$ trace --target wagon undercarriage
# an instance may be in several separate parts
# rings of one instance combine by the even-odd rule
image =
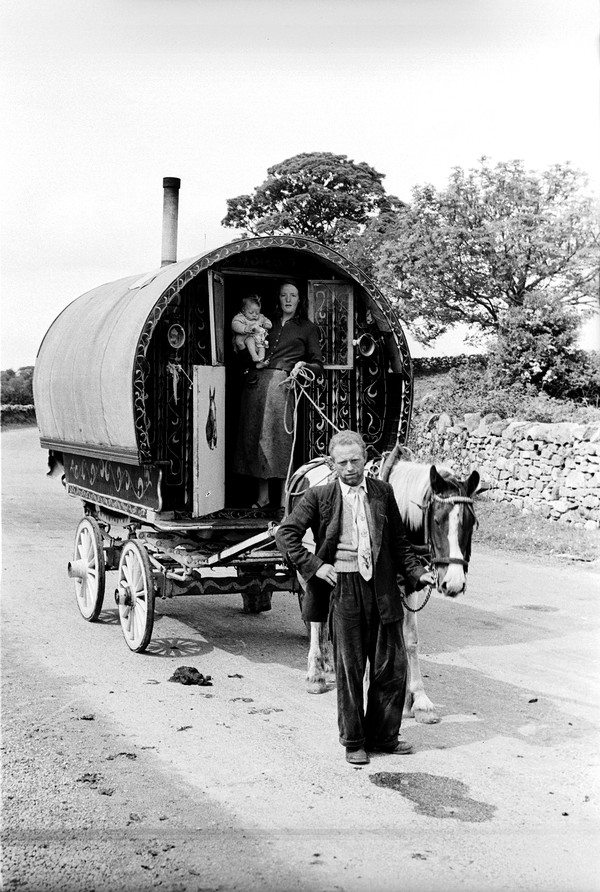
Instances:
[[[205,518],[200,521],[166,521],[151,529],[142,528],[139,522],[130,518],[119,518],[119,530],[113,532],[114,518],[109,519],[95,506],[88,504],[76,531],[73,560],[68,564],[68,575],[74,579],[78,606],[84,619],[95,622],[103,608],[107,571],[116,571],[117,579],[114,595],[125,640],[132,651],[144,652],[152,636],[155,598],[167,599],[184,595],[214,595],[238,593],[242,595],[244,612],[256,613],[271,609],[271,596],[274,591],[294,592],[298,589],[295,576],[283,562],[274,542],[275,522],[242,517]]]

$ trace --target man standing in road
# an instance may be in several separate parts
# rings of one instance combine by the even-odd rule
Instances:
[[[333,435],[329,448],[338,479],[329,484],[309,489],[277,530],[276,539],[279,549],[305,580],[307,589],[303,610],[304,621],[324,622],[328,617],[336,671],[339,738],[346,751],[346,760],[352,764],[368,764],[368,751],[403,755],[413,751],[411,745],[399,737],[407,680],[407,659],[402,630],[403,611],[396,576],[400,572],[414,589],[433,582],[433,575],[424,570],[406,537],[392,488],[388,483],[364,476],[366,453],[364,441],[358,433],[346,431]],[[301,541],[310,527],[315,539],[315,554],[308,551]],[[367,657],[370,665],[366,712],[364,707],[363,680]]]

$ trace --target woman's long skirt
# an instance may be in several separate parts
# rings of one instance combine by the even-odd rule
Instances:
[[[289,375],[286,371],[277,369],[264,369],[258,371],[258,382],[254,385],[245,385],[241,396],[240,417],[233,470],[237,473],[265,479],[287,477],[293,442],[293,434],[286,431],[292,431],[293,411],[288,386],[283,383]]]

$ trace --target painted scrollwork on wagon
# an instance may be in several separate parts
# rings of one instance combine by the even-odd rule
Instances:
[[[315,382],[314,397],[320,412],[309,405],[306,409],[306,420],[309,458],[328,453],[329,440],[336,429],[346,429],[352,427],[353,407],[353,401],[352,370],[341,369],[330,371]],[[335,427],[328,423],[326,419],[330,420]]]
[[[347,369],[352,367],[353,313],[354,306],[352,285],[343,281],[309,281],[309,316],[318,327],[325,369]]]
[[[384,360],[381,345],[377,344],[375,351],[366,361],[357,368],[357,383],[356,387],[357,401],[356,417],[360,420],[358,426],[366,443],[371,444],[379,442],[384,430],[384,423],[387,407],[387,398],[386,377],[384,371]]]
[[[80,498],[86,503],[93,504],[112,511],[142,520],[150,520],[156,513],[154,509],[141,505],[129,502],[124,499],[120,499],[99,493],[94,490],[79,486],[75,484],[67,484],[67,494]]]
[[[97,494],[118,496],[129,503],[139,503],[156,510],[160,510],[161,502],[160,488],[161,472],[157,467],[138,467],[110,460],[74,455],[63,455],[67,486],[77,486],[92,490]]]

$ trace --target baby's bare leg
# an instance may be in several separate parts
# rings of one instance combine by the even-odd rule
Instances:
[[[246,346],[251,357],[254,362],[257,362],[264,358],[264,347],[263,350],[263,354],[262,358],[259,354],[260,347],[257,346],[256,342],[254,337],[248,336],[246,339]]]

